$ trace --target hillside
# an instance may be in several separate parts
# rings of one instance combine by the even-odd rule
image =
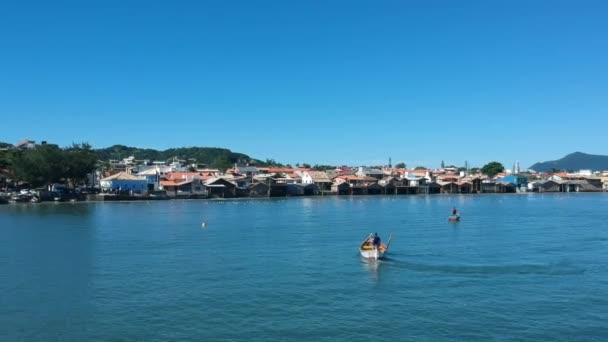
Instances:
[[[228,149],[221,148],[199,147],[193,147],[173,148],[162,151],[151,149],[145,149],[120,145],[115,145],[110,147],[95,150],[100,160],[118,160],[132,156],[139,160],[167,161],[175,157],[179,159],[194,159],[198,163],[203,163],[215,167],[225,168],[237,163],[241,164],[264,165],[264,162],[254,159],[245,154],[233,152]]]
[[[227,168],[237,163],[242,165],[247,164],[261,166],[266,166],[268,162],[261,161],[242,153],[233,152],[229,149],[208,147],[188,147],[174,148],[163,150],[148,149],[121,145],[114,145],[106,148],[94,149],[95,152],[100,160],[120,160],[130,156],[134,156],[136,160],[168,161],[174,158],[182,159],[186,160],[189,159],[193,160],[197,163],[210,165],[210,167]],[[13,148],[12,144],[0,142],[0,149],[9,148]],[[1,161],[7,158],[4,154],[9,153],[5,151],[0,156]],[[275,164],[273,160],[269,162]]]
[[[583,169],[589,169],[596,171],[608,170],[608,156],[600,155],[593,155],[580,152],[576,152],[567,155],[559,160],[539,162],[529,167],[529,169],[539,172],[548,172],[553,169],[566,171],[571,170],[577,171]]]

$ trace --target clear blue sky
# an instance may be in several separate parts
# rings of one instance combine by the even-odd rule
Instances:
[[[421,164],[436,167],[440,162],[479,165],[495,159],[509,167],[518,159],[524,168],[539,160],[555,159],[574,151],[608,155],[608,2],[602,1],[181,1],[7,1],[0,3],[0,141],[15,142],[25,137],[65,145],[86,140],[97,148],[120,144],[161,149],[182,146],[221,146],[262,159],[270,158],[289,163],[373,164],[404,161],[410,166]]]

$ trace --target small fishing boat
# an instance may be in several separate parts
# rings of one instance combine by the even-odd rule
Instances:
[[[361,244],[359,249],[360,253],[363,258],[377,260],[382,258],[387,252],[389,247],[392,240],[392,233],[386,245],[381,243],[376,247],[373,243],[373,235],[369,234],[371,235],[365,239]]]
[[[460,218],[460,216],[458,213],[457,215],[453,215],[448,217],[448,222],[459,222]]]

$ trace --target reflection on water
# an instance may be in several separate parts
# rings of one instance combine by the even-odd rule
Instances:
[[[360,257],[361,259],[361,263],[365,271],[367,271],[374,284],[378,285],[379,279],[379,269],[381,261],[382,260],[376,260]]]
[[[361,259],[361,263],[363,267],[368,273],[376,286],[380,280],[380,276],[383,269],[389,266],[389,259],[385,258],[377,260],[360,257]]]

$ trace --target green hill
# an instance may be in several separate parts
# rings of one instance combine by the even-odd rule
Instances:
[[[200,164],[206,164],[212,167],[225,168],[229,167],[235,163],[242,164],[258,165],[259,166],[266,165],[262,161],[252,158],[245,154],[234,152],[224,148],[198,147],[191,147],[173,148],[165,150],[144,149],[140,148],[121,145],[115,145],[110,147],[95,150],[100,160],[120,160],[133,155],[137,160],[166,161],[176,158],[185,160],[191,159]]]
[[[122,145],[115,145],[105,148],[93,149],[99,159],[104,161],[113,160],[120,160],[132,156],[138,160],[163,161],[169,161],[175,158],[183,160],[189,160],[194,163],[205,164],[211,167],[218,168],[228,168],[237,163],[242,165],[246,164],[260,166],[267,166],[269,162],[276,164],[272,161],[263,161],[252,158],[246,154],[235,152],[225,148],[203,147],[189,147],[173,148],[165,150],[159,150],[133,147]],[[0,165],[6,166],[8,162],[7,158],[9,151],[4,151],[0,150]],[[7,143],[0,142],[0,149],[11,148],[15,145]],[[7,159],[5,163],[3,159]]]
[[[565,170],[563,171],[571,170],[576,171],[584,169],[588,169],[596,171],[608,170],[608,156],[600,155],[593,155],[580,152],[576,152],[567,155],[559,160],[539,162],[529,167],[529,169],[539,172],[548,172],[554,169],[557,170]]]

